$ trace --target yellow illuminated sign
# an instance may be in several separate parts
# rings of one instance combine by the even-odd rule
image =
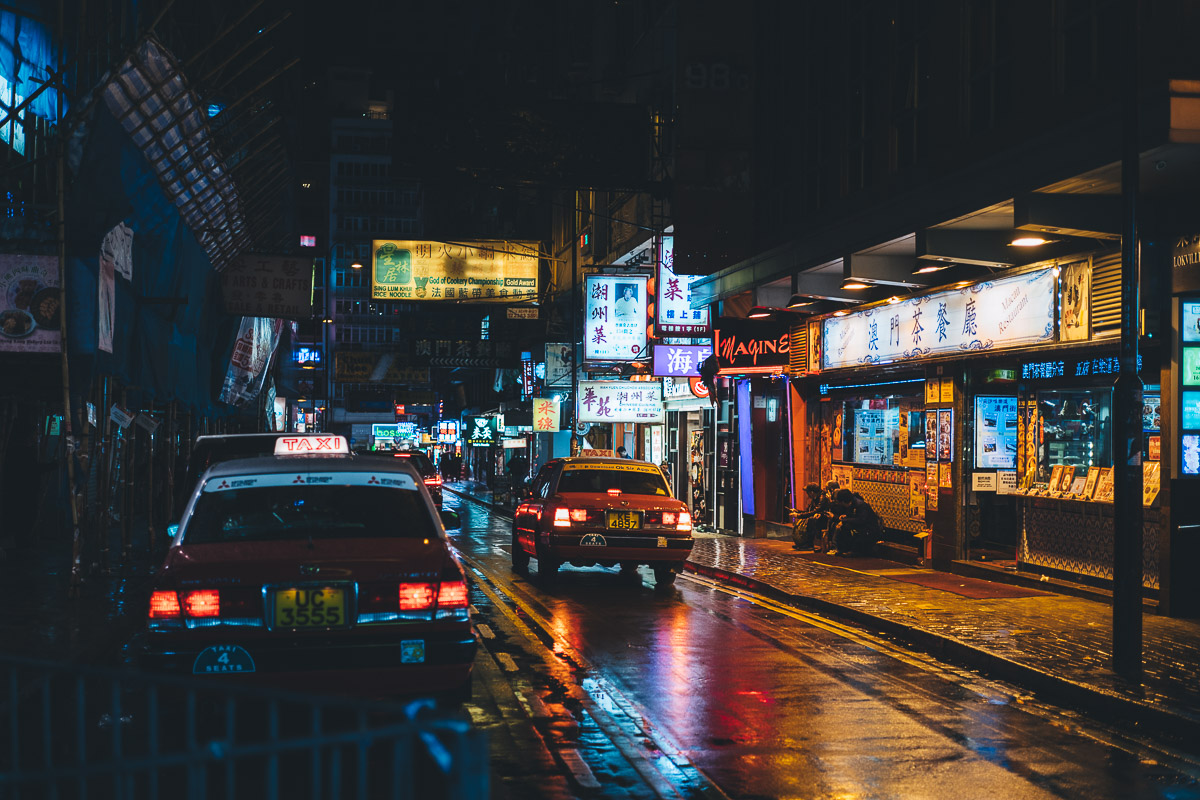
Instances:
[[[568,466],[564,466],[564,473],[583,470],[624,471],[658,474],[659,471],[657,467],[647,464],[616,464],[607,463],[603,464],[572,464]]]
[[[373,240],[372,245],[372,299],[442,302],[497,303],[536,300],[538,295],[538,273],[539,259],[537,243],[494,240],[479,240],[454,243],[406,240]]]

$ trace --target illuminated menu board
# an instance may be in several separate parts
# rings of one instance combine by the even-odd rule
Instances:
[[[1200,299],[1184,299],[1181,304],[1181,324],[1180,417],[1181,439],[1180,446],[1181,462],[1180,469],[1183,476],[1200,476]]]
[[[980,468],[1014,469],[1016,465],[1017,445],[1017,398],[1013,396],[976,396],[975,401],[975,467]]]

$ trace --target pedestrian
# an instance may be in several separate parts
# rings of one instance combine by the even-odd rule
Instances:
[[[818,483],[809,483],[804,490],[808,505],[803,511],[794,512],[793,533],[793,549],[813,549],[816,541],[824,538],[824,532],[831,515],[830,510],[831,504]]]
[[[833,549],[829,550],[830,555],[850,556],[862,553],[882,534],[882,526],[877,513],[860,494],[852,492],[848,489],[839,489],[836,496],[834,512],[838,517],[833,530]]]

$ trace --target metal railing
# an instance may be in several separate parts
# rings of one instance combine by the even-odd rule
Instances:
[[[465,800],[489,796],[487,737],[461,717],[437,714],[429,700],[400,705],[254,690],[208,682],[5,657],[0,657],[0,798],[185,798],[199,800],[212,796],[227,798],[441,798]]]

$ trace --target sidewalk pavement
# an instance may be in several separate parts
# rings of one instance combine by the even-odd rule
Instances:
[[[1108,603],[926,569],[871,557],[847,558],[794,550],[789,540],[699,534],[684,569],[734,582],[783,602],[873,629],[942,659],[969,667],[1096,718],[1200,742],[1200,620],[1182,620],[1148,614],[1143,615],[1143,676],[1140,683],[1129,682],[1112,673],[1112,607]],[[491,493],[480,483],[460,482],[445,485],[448,490],[506,512],[512,510],[492,503]]]

